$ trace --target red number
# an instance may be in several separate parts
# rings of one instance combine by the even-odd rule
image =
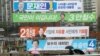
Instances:
[[[23,29],[20,29],[20,34],[21,32],[20,37],[24,38],[22,37],[26,37],[25,35],[26,31],[25,28],[21,28]]]

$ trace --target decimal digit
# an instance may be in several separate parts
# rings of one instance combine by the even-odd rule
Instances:
[[[88,46],[92,48],[96,45],[95,44],[93,40],[89,41],[89,42]]]
[[[26,37],[25,35],[26,31],[24,28],[19,31],[21,32],[20,37],[23,37],[21,38]]]

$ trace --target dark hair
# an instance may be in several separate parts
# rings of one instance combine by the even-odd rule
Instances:
[[[32,45],[33,43],[33,42],[37,42],[39,45],[39,41],[37,40],[33,40]]]
[[[64,12],[61,12],[60,16],[63,15],[65,16]]]
[[[16,50],[14,47],[10,50]]]

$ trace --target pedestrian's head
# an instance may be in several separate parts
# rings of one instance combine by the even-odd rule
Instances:
[[[37,48],[39,44],[39,41],[38,40],[34,40],[33,43],[34,48]]]
[[[15,50],[14,46],[11,50]]]
[[[64,20],[65,15],[64,12],[61,12],[60,16],[62,20],[63,18]]]

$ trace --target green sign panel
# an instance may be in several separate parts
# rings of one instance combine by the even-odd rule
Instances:
[[[24,13],[26,14],[22,13],[13,13],[13,22],[56,22],[60,20],[60,14],[52,13],[53,14],[49,13]]]
[[[69,22],[96,22],[96,13],[68,13],[70,14],[66,14],[66,19],[65,20]]]
[[[60,13],[13,13],[13,22],[56,22],[60,20],[61,18],[60,17]],[[96,22],[96,13],[65,13],[65,21],[68,22]]]

